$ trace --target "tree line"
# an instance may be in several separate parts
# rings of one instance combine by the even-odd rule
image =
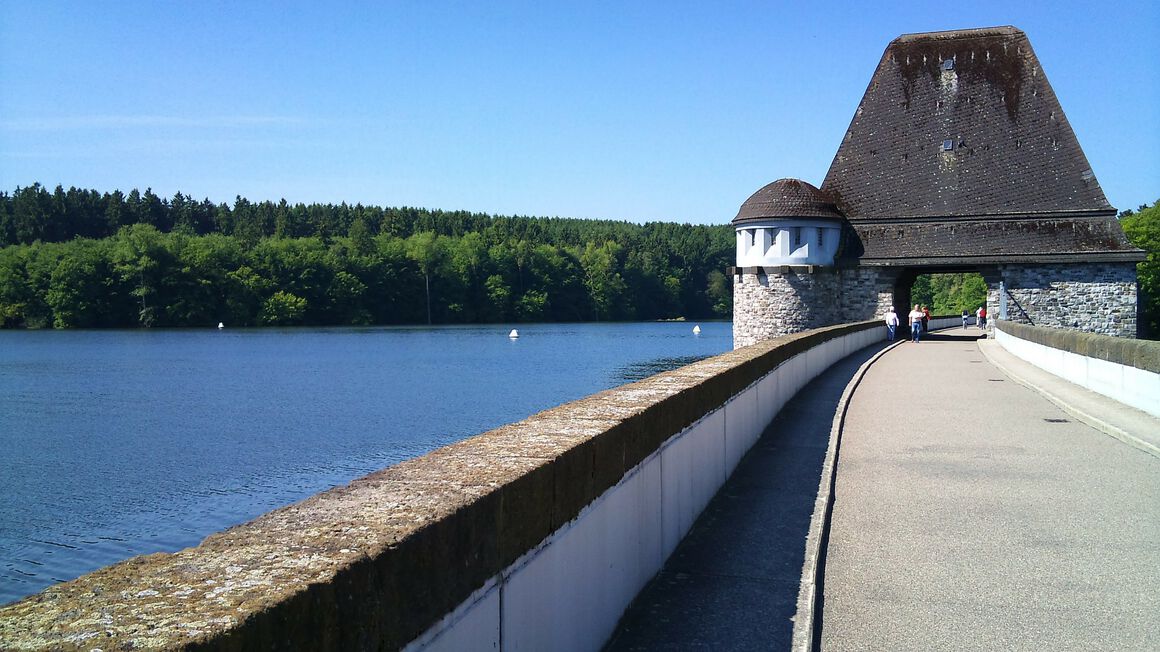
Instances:
[[[1141,331],[1143,336],[1149,339],[1160,339],[1160,198],[1151,205],[1144,204],[1134,211],[1130,209],[1122,211],[1119,216],[1120,222],[1129,241],[1135,246],[1147,251],[1147,259],[1137,265],[1137,276],[1139,291],[1138,300],[1140,304]]]
[[[2,327],[61,328],[232,325],[345,325],[656,319],[728,317],[732,312],[730,283],[723,271],[734,259],[731,227],[489,215],[478,213],[352,205],[252,202],[239,196],[231,206],[178,194],[169,200],[150,191],[105,192],[58,187],[52,192],[36,184],[0,194],[0,320]]]

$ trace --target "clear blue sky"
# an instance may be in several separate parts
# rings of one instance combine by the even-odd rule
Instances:
[[[338,3],[167,1],[74,2],[7,0],[0,2],[0,190],[37,183],[109,190],[149,187],[166,198],[178,191],[219,202],[235,199],[404,205],[508,214],[726,223],[753,190],[787,175],[820,184],[883,50],[900,33],[1012,24],[1026,31],[1109,200],[1121,210],[1160,198],[1160,55],[1156,49],[1160,4],[1154,0],[1130,2],[805,2],[342,2]]]

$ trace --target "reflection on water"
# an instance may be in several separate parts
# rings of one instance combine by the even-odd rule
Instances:
[[[656,374],[682,367],[712,356],[706,353],[705,355],[693,355],[657,358],[653,360],[631,363],[617,369],[616,378],[622,382],[632,382],[646,378]]]
[[[207,535],[381,468],[571,400],[731,349],[729,323],[707,323],[697,337],[685,323],[520,325],[520,339],[507,338],[511,325],[388,328],[125,331],[0,331],[0,604],[133,555],[178,549],[199,543]]]

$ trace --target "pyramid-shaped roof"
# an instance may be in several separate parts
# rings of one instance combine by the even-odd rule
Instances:
[[[1104,211],[1113,212],[1084,155],[1026,35],[1014,26],[903,35],[889,43],[821,186],[849,218],[958,217]]]
[[[1127,241],[1025,34],[1012,26],[903,35],[888,45],[820,189],[852,223],[845,256],[864,264],[946,265],[957,261],[974,263],[1136,261],[1144,255]]]

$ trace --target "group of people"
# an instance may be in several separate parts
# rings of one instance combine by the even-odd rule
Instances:
[[[979,329],[986,329],[987,312],[985,306],[980,306],[976,312],[976,324]],[[969,317],[969,312],[967,309],[963,309],[961,317],[963,330],[967,328]]]
[[[910,327],[912,342],[919,343],[922,334],[928,330],[930,315],[929,309],[924,305],[915,304],[913,308],[908,315],[908,322]],[[884,318],[888,334],[888,341],[893,342],[900,322],[899,318],[894,308],[890,307]],[[976,316],[978,328],[982,329],[986,327],[987,312],[985,306],[980,306],[976,312]],[[962,325],[965,330],[969,317],[969,311],[965,309],[962,312]]]
[[[915,304],[914,308],[908,315],[908,321],[911,331],[912,341],[917,342],[920,340],[921,334],[927,330],[930,314],[926,306],[922,306]],[[893,307],[890,307],[885,317],[885,322],[888,332],[888,341],[894,342],[897,329],[900,322],[898,316]]]

